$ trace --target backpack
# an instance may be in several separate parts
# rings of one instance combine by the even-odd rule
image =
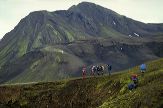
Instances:
[[[136,87],[137,86],[133,83],[129,83],[131,84],[128,84],[128,89],[131,90],[135,89]]]

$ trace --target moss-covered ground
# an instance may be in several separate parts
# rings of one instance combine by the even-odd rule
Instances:
[[[63,80],[54,82],[44,82],[29,84],[24,84],[18,85],[20,84],[10,85],[0,85],[0,108],[20,108],[18,107],[27,108],[97,108],[95,107],[102,108],[163,108],[163,59],[159,59],[151,62],[148,62],[147,65],[148,68],[146,73],[142,76],[140,72],[138,67],[135,67],[129,70],[124,71],[119,73],[113,74],[110,76],[106,75],[98,77],[99,76],[92,77],[88,77],[85,79],[80,78]],[[137,88],[131,91],[127,89],[127,85],[132,82],[130,79],[130,75],[134,73],[138,74],[139,84]]]

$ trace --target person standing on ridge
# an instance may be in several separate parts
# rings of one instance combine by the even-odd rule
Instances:
[[[107,66],[108,68],[109,75],[111,75],[112,66],[108,64]]]
[[[85,79],[86,75],[86,66],[84,64],[82,71],[82,78]]]
[[[140,70],[142,74],[143,77],[144,75],[145,71],[146,73],[146,67],[147,69],[146,64],[141,64],[140,66]]]
[[[101,67],[102,74],[103,76],[104,72],[105,69],[103,65]]]
[[[94,66],[92,66],[91,71],[91,75],[94,76],[95,75],[96,67]]]

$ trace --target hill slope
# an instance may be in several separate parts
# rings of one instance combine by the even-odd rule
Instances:
[[[42,81],[49,81],[67,78],[80,76],[82,66],[87,65],[89,69],[92,65],[105,64],[113,64],[113,71],[117,71],[131,67],[135,66],[145,61],[157,59],[163,56],[163,24],[147,24],[128,18],[113,11],[92,3],[82,2],[76,6],[72,6],[70,9],[66,10],[52,12],[44,11],[39,11],[33,12],[21,20],[17,26],[10,32],[6,34],[0,42],[0,83],[6,83]]]
[[[50,46],[43,48],[40,50],[33,51],[29,52],[22,56],[12,62],[9,62],[0,68],[0,83],[15,83],[24,82],[24,83],[28,82],[47,81],[52,81],[60,79],[63,79],[71,77],[76,77],[81,75],[81,69],[84,64],[86,64],[88,73],[89,75],[92,64],[93,65],[102,64],[107,68],[105,64],[110,63],[113,67],[113,71],[119,71],[117,70],[127,69],[128,67],[132,67],[145,61],[150,60],[156,59],[162,56],[163,56],[163,43],[157,44],[159,43],[154,42],[145,44],[133,44],[117,43],[113,43],[116,45],[111,45],[106,42],[107,43],[96,41],[98,42],[94,44],[93,45],[91,41],[89,42],[83,41],[85,42],[77,42],[63,46],[62,45],[58,46]],[[123,48],[123,50],[120,49]]]
[[[52,107],[73,108],[71,107],[92,108],[98,107],[101,108],[109,108],[107,107],[113,108],[117,107],[124,108],[161,108],[163,105],[163,67],[163,58],[155,61],[149,62],[147,63],[148,69],[143,78],[139,72],[138,67],[133,68],[122,73],[111,75],[113,76],[91,77],[87,78],[83,80],[81,79],[63,80],[63,81],[40,83],[20,85],[6,85],[0,86],[0,107],[32,107],[39,108]],[[127,84],[131,82],[130,78],[129,78],[132,73],[137,73],[139,78],[139,84],[138,88],[130,92],[127,88]]]

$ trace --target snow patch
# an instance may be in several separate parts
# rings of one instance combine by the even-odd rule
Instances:
[[[63,54],[65,52],[63,50],[59,49],[54,49],[55,52],[58,52]]]
[[[61,53],[63,54],[64,52],[62,49]]]
[[[63,50],[59,50],[57,51],[63,54],[65,52]]]
[[[113,21],[113,24],[116,25],[115,21]]]
[[[135,33],[133,34],[139,37],[139,34]]]

